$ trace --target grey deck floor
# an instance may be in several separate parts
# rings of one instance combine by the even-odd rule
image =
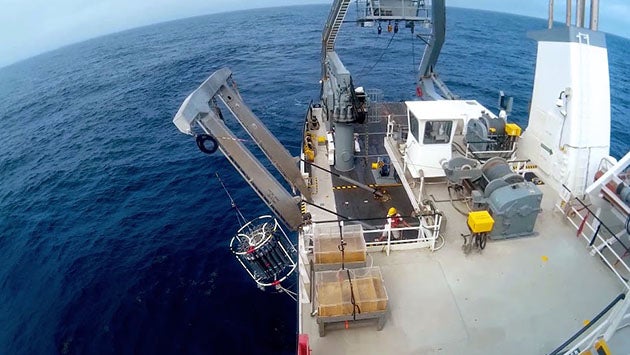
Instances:
[[[589,255],[582,240],[577,238],[574,231],[552,207],[555,194],[544,185],[543,212],[539,215],[536,226],[538,236],[502,241],[489,241],[484,251],[464,255],[461,249],[462,240],[460,233],[466,233],[465,217],[459,214],[447,202],[438,205],[448,216],[448,223],[443,232],[447,244],[436,253],[427,250],[395,251],[389,257],[382,253],[371,253],[374,265],[381,267],[389,298],[389,311],[385,328],[377,332],[375,324],[328,331],[325,337],[319,337],[315,318],[309,316],[311,304],[303,304],[302,331],[309,334],[313,354],[542,354],[551,351],[582,326],[584,320],[591,319],[622,290],[621,284],[600,260]],[[440,186],[431,186],[437,192]]]

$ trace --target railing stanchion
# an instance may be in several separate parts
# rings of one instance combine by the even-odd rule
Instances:
[[[589,247],[592,247],[599,233],[601,227],[601,223],[599,223],[590,242],[589,243]]]

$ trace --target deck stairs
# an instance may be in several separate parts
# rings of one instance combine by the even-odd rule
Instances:
[[[337,36],[340,29],[342,25],[347,12],[348,8],[350,4],[350,0],[335,0],[327,21],[323,37],[323,43],[325,47],[325,52],[330,52],[334,51],[334,47]]]

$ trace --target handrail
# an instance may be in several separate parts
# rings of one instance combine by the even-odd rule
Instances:
[[[331,37],[335,23],[339,20],[343,21],[344,16],[345,18],[345,11],[339,19],[342,7],[349,4],[350,0],[335,0],[332,7],[325,25],[323,34],[322,38],[325,51],[326,46],[330,45]],[[334,41],[332,44],[334,45]],[[347,5],[346,10],[347,12]]]
[[[598,221],[600,226],[603,226],[616,240],[619,243],[623,246],[626,252],[629,252],[630,250],[616,235],[616,233],[612,232],[608,226],[582,201],[579,198],[575,197],[573,198],[580,203],[584,209],[586,209],[590,214],[590,215]],[[562,187],[568,191],[570,193],[571,193],[570,189],[562,183]],[[593,243],[595,238],[598,234],[597,232],[596,232],[590,244],[591,247]],[[597,230],[599,231],[599,226],[598,228]]]
[[[593,325],[605,314],[620,301],[625,299],[626,293],[621,293],[599,313],[595,316],[593,320],[579,330],[571,337],[548,355],[557,355],[567,347],[570,344],[574,341],[587,330]]]
[[[363,221],[386,220],[388,219],[385,217],[368,217],[366,218],[344,218],[344,222]],[[400,217],[402,218],[411,218],[426,217],[433,216],[437,213],[426,212],[416,215],[406,215]],[[336,220],[318,220],[312,222],[320,224],[329,223],[335,223],[338,221]]]
[[[376,3],[376,7],[373,1],[367,0],[358,0],[356,2],[358,17],[358,21],[379,21],[396,20],[400,21],[411,20],[429,21],[429,7],[419,1],[415,4],[402,1],[398,4],[391,4],[383,5]]]
[[[563,185],[567,191],[567,195],[561,196],[561,201],[556,206],[564,215],[569,223],[575,227],[577,231],[577,236],[581,236],[588,244],[591,249],[591,256],[599,255],[602,261],[617,277],[621,282],[626,290],[630,290],[630,286],[627,276],[630,272],[630,266],[623,259],[628,252],[628,248],[610,229],[584,202],[571,194],[570,190]],[[600,232],[602,226],[612,237],[605,239]],[[625,253],[617,252],[613,246],[618,241]],[[577,209],[578,205],[573,205],[571,200],[577,200],[583,208]],[[576,222],[572,217],[577,216],[582,220]],[[588,221],[589,217],[593,217],[593,224]],[[617,270],[618,263],[622,266],[622,270]],[[604,250],[606,249],[611,255],[605,255]],[[623,269],[627,272],[626,276],[622,275]],[[594,222],[598,222],[597,227],[593,226]],[[599,245],[594,245],[597,239]],[[588,228],[589,233],[585,232]]]
[[[385,231],[387,234],[387,240],[382,241],[366,242],[366,247],[385,246],[387,255],[389,255],[392,246],[402,244],[421,244],[429,247],[431,251],[437,250],[435,244],[439,236],[439,232],[441,224],[441,213],[435,213],[431,215],[436,217],[435,224],[425,224],[423,219],[421,217],[419,225],[413,225],[409,227],[388,228],[369,230],[364,230],[363,234],[375,234],[382,235]],[[417,238],[392,240],[392,236],[394,232],[401,232],[406,230],[418,231],[418,235]],[[425,231],[429,233],[430,237],[425,235]]]

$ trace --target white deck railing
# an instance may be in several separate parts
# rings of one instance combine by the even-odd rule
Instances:
[[[628,280],[630,276],[630,267],[624,259],[630,255],[628,248],[628,241],[623,242],[622,238],[628,234],[624,222],[620,231],[614,231],[601,219],[603,212],[619,217],[612,205],[610,212],[599,207],[594,211],[584,201],[574,196],[565,186],[565,191],[561,194],[561,198],[556,208],[564,214],[568,222],[576,228],[577,235],[587,242],[591,257],[597,255],[616,276],[624,288],[624,293],[620,294],[615,300],[594,318],[593,323],[586,326],[558,348],[551,354],[571,354],[590,349],[599,341],[608,342],[619,329],[630,326],[630,298],[628,294],[630,287]],[[630,153],[617,163],[604,158],[600,164],[598,171],[610,171],[609,175],[616,174],[620,164],[624,170],[630,160]],[[591,198],[597,198],[600,188],[604,195],[608,180],[605,176],[600,178],[586,190],[594,192],[590,194]],[[591,325],[595,326],[592,330],[586,331]],[[601,317],[602,321],[595,325]],[[626,207],[622,204],[618,207]]]
[[[583,238],[588,244],[592,256],[598,255],[616,276],[628,292],[630,289],[627,278],[630,274],[630,267],[623,259],[629,256],[626,244],[620,241],[620,233],[625,233],[625,229],[617,233],[613,231],[599,219],[598,212],[591,211],[590,208],[579,199],[572,196],[568,191],[561,199],[560,203],[556,205],[557,209],[563,212],[570,224],[576,228],[577,235]],[[625,250],[620,254],[613,246],[617,243]],[[607,231],[610,236],[609,238],[603,238],[603,231]]]
[[[430,19],[430,13],[425,1],[412,2],[385,0],[381,1],[367,0],[360,0],[356,2],[357,16],[360,21],[377,20],[386,20],[390,19],[395,20],[423,20],[428,22]]]
[[[517,149],[517,142],[515,141],[511,143],[511,149],[507,150],[495,150],[473,151],[470,146],[470,145],[475,143],[466,143],[466,153],[465,157],[468,158],[485,159],[497,156],[503,157],[507,159],[512,158]],[[488,143],[486,142],[476,142],[479,143]]]
[[[402,250],[428,248],[432,251],[439,249],[437,242],[440,237],[440,227],[443,217],[439,214],[435,214],[418,220],[421,222],[415,226],[396,228],[389,228],[362,230],[368,251],[385,250],[388,256],[391,250]],[[311,242],[317,233],[316,222],[301,234],[303,239],[301,242],[306,252],[312,252],[314,246]],[[403,238],[397,239],[396,235],[405,231],[415,231],[415,237],[411,238]],[[385,239],[381,238],[385,235]]]
[[[439,246],[436,246],[437,242],[440,237],[440,227],[442,216],[436,213],[433,217],[433,223],[428,224],[420,218],[420,225],[416,226],[397,228],[386,228],[374,230],[364,230],[364,234],[367,246],[369,251],[385,250],[388,256],[392,250],[403,250],[428,248],[432,251],[439,249]],[[402,239],[398,239],[395,237],[404,231],[416,231],[415,238]],[[383,238],[385,235],[385,240],[378,240]]]

